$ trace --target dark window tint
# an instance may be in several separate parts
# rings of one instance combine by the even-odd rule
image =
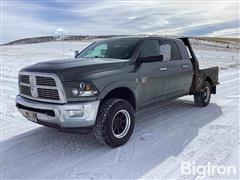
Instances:
[[[140,56],[143,57],[156,56],[160,55],[160,48],[158,40],[146,40],[143,45],[141,51]]]
[[[170,59],[167,60],[178,60],[182,59],[182,55],[181,54],[178,46],[174,41],[168,40],[161,40],[160,43],[160,47],[163,46],[161,47],[167,46],[165,47],[170,47]],[[164,52],[161,52],[161,54],[164,54]],[[159,48],[162,49],[167,49],[165,48]]]

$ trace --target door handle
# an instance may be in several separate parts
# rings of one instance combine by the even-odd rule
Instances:
[[[184,68],[188,68],[190,66],[186,65],[183,65],[180,67]]]
[[[160,69],[158,70],[162,71],[166,71],[167,69],[167,67],[160,67]]]

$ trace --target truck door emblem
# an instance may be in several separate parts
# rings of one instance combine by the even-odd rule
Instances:
[[[148,77],[146,76],[141,78],[141,83],[144,84],[148,83]]]

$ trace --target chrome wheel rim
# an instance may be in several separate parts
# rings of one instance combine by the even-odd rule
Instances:
[[[126,110],[121,110],[117,112],[114,117],[112,123],[112,131],[113,135],[117,138],[122,138],[127,134],[130,127],[131,120],[130,115]]]
[[[204,101],[207,102],[209,101],[210,95],[210,89],[207,85],[207,87],[205,87],[204,92]]]

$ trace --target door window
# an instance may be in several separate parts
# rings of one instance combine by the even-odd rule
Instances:
[[[146,40],[143,45],[140,53],[140,57],[146,57],[155,56],[159,56],[160,54],[160,46],[158,40]]]
[[[169,61],[171,58],[171,46],[168,44],[164,44],[160,45],[160,54],[164,55],[163,56],[163,61]]]
[[[178,60],[182,59],[182,55],[181,54],[178,46],[174,41],[168,40],[161,40],[160,43],[160,52],[163,56],[163,58],[165,61],[172,60]]]

